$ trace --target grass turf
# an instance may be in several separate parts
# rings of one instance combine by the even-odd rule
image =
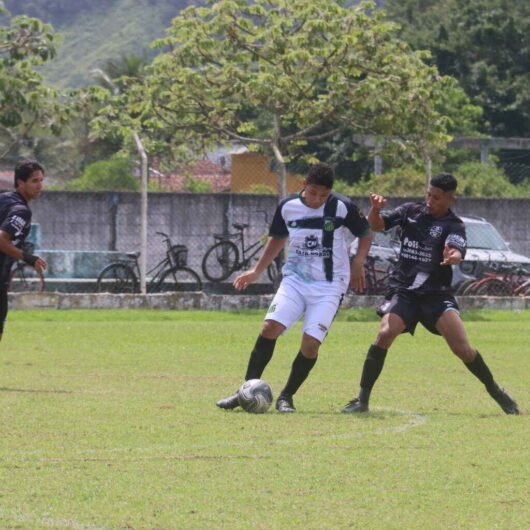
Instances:
[[[415,337],[403,336],[395,342],[374,392],[371,413],[359,416],[339,414],[344,403],[355,395],[365,353],[378,328],[372,311],[340,311],[312,374],[295,398],[298,413],[253,415],[239,411],[220,411],[213,403],[238,388],[250,351],[259,330],[263,312],[94,311],[11,311],[0,351],[0,414],[2,429],[0,448],[0,528],[8,528],[366,528],[524,528],[530,524],[527,495],[529,422],[528,359],[529,314],[485,311],[464,314],[470,340],[482,353],[497,379],[517,399],[524,416],[505,416],[479,383],[448,350],[443,340],[419,328]],[[299,325],[278,341],[276,352],[264,375],[277,394],[283,385],[298,347],[301,329]]]

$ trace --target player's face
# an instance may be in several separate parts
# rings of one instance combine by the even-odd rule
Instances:
[[[429,214],[435,217],[440,217],[446,214],[450,205],[454,199],[453,193],[445,191],[437,187],[429,186],[426,199],[427,211]]]
[[[23,196],[28,202],[39,197],[42,191],[43,187],[44,175],[42,171],[38,170],[34,171],[26,181],[19,180],[18,183],[17,191],[23,195]]]
[[[309,184],[305,183],[305,187],[302,193],[305,203],[311,208],[317,209],[325,203],[331,193],[331,189],[326,187],[326,186],[314,184]]]

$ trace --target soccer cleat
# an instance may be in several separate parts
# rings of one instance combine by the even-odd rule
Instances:
[[[493,389],[488,391],[492,398],[499,404],[503,411],[507,414],[519,415],[520,413],[516,401],[500,387],[497,384]]]
[[[296,412],[296,409],[294,405],[292,395],[280,394],[277,399],[276,404],[276,408],[279,412],[284,413],[289,413]]]
[[[236,392],[236,393],[232,395],[218,401],[217,401],[216,405],[220,408],[227,410],[231,410],[236,408],[240,406],[238,396],[238,392]]]
[[[361,402],[358,397],[357,397],[352,400],[343,408],[341,412],[344,413],[358,413],[367,412],[368,410],[368,404],[366,403]]]

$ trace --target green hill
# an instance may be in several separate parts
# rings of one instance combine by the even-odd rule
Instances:
[[[125,54],[146,55],[150,57],[155,53],[148,47],[152,41],[165,35],[165,30],[170,24],[172,19],[184,8],[200,2],[192,0],[95,0],[88,2],[84,0],[29,0],[22,2],[18,0],[4,0],[6,7],[14,14],[24,14],[37,17],[46,22],[53,24],[57,32],[63,34],[64,40],[58,51],[58,56],[43,68],[43,72],[49,83],[61,87],[77,87],[94,82],[90,72],[93,68],[101,67],[106,61],[119,58]]]

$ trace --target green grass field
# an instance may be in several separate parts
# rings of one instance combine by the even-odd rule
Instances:
[[[238,388],[264,312],[49,311],[11,311],[0,351],[0,528],[269,529],[401,528],[444,529],[520,529],[530,527],[528,496],[530,394],[528,389],[530,313],[477,312],[465,315],[467,331],[473,344],[480,350],[499,382],[517,399],[524,415],[507,417],[440,339],[419,328],[415,337],[403,336],[395,343],[373,394],[371,413],[358,416],[340,414],[341,407],[355,395],[365,353],[379,326],[371,311],[344,311],[339,314],[313,372],[296,397],[297,414],[281,415],[272,410],[263,415],[218,410],[214,402]],[[299,325],[278,341],[276,352],[264,375],[276,394],[283,385],[300,341]]]

